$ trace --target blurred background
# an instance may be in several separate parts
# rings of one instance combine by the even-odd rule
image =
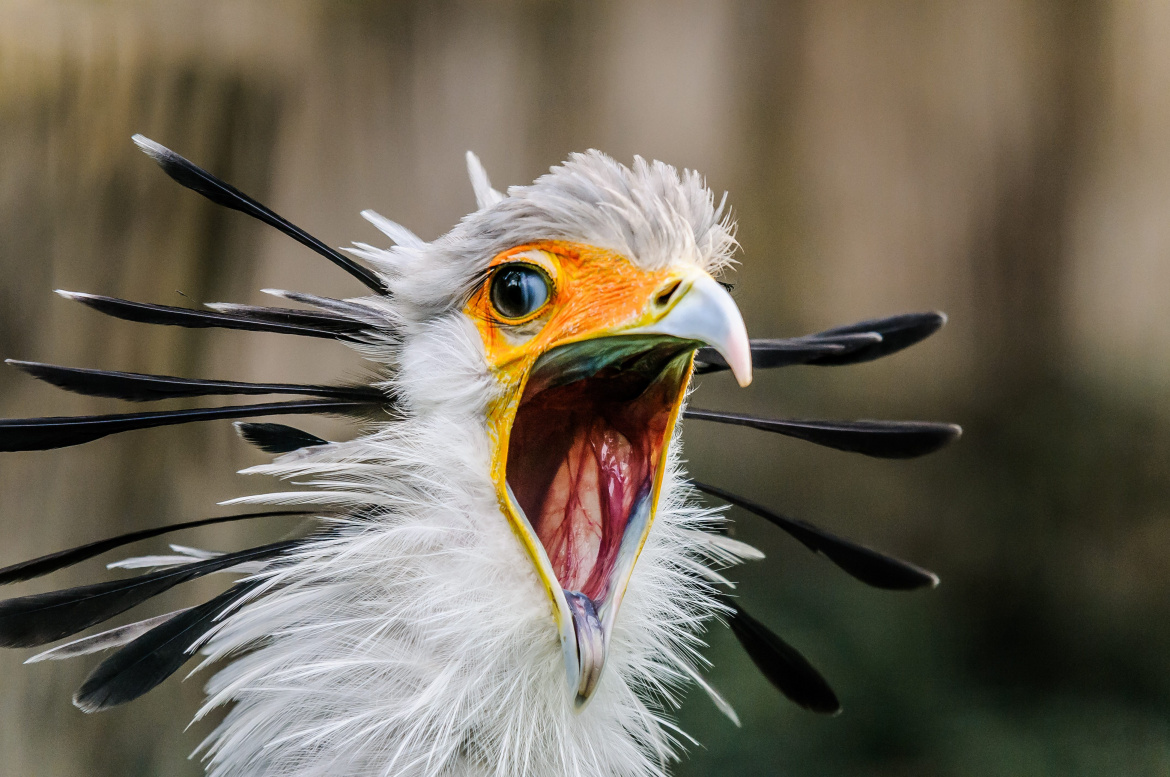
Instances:
[[[0,0],[0,356],[82,366],[244,380],[318,381],[360,372],[360,360],[337,344],[263,334],[141,326],[106,318],[51,294],[58,287],[173,305],[264,300],[263,286],[351,296],[362,289],[316,255],[237,213],[218,209],[168,180],[128,139],[140,131],[209,168],[330,243],[387,242],[357,215],[370,207],[433,239],[474,207],[462,152],[479,152],[497,187],[528,182],[574,150],[598,147],[628,164],[634,153],[702,171],[715,191],[727,190],[741,223],[742,265],[731,280],[753,337],[790,336],[893,312],[942,309],[952,320],[934,339],[890,359],[850,368],[794,368],[763,374],[744,392],[722,374],[704,379],[696,405],[792,417],[915,418],[961,422],[963,441],[935,456],[907,463],[865,459],[743,429],[691,422],[686,451],[696,475],[939,572],[940,589],[904,595],[867,589],[761,521],[736,511],[737,533],[769,555],[739,572],[744,603],[812,659],[836,687],[846,712],[830,720],[799,711],[760,679],[723,627],[711,630],[712,681],[739,709],[741,730],[692,693],[678,715],[698,741],[676,770],[680,776],[831,775],[1170,775],[1170,308],[1162,300],[1170,285],[1170,5],[1154,0],[925,2],[710,0],[403,2],[276,0]],[[129,434],[62,451],[0,457],[0,565],[135,528],[223,513],[214,503],[269,486],[232,473],[265,458],[238,441],[227,421]],[[207,676],[171,681],[135,704],[89,717],[68,702],[95,660],[20,666],[28,651],[0,653],[0,773],[7,775],[199,775],[199,763],[184,759],[213,724],[187,725]],[[118,402],[69,396],[7,369],[0,370],[2,417],[119,412]],[[283,527],[257,524],[178,534],[174,541],[226,550],[279,535]],[[210,580],[176,589],[150,606],[163,613],[217,589]],[[49,578],[61,587],[102,578],[97,561]],[[329,421],[307,420],[312,432],[344,434]]]

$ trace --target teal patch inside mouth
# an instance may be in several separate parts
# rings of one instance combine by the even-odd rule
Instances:
[[[606,371],[616,378],[619,373],[633,386],[642,379],[642,388],[662,372],[667,364],[681,354],[694,351],[701,343],[659,335],[622,335],[575,342],[554,348],[539,357],[530,374],[525,391],[525,399],[543,391],[595,377]]]

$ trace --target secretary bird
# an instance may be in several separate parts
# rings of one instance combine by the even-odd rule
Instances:
[[[726,569],[763,554],[727,535],[724,509],[701,506],[699,493],[761,517],[867,585],[904,590],[937,585],[934,574],[690,477],[682,466],[679,418],[749,427],[871,457],[910,458],[935,451],[961,434],[955,425],[920,422],[780,420],[688,407],[692,376],[727,371],[744,387],[758,368],[852,365],[894,353],[931,335],[946,321],[941,313],[902,314],[788,339],[749,340],[739,310],[719,277],[736,249],[733,220],[696,173],[637,158],[629,168],[596,151],[576,154],[530,185],[497,192],[474,154],[466,155],[478,209],[432,243],[370,210],[362,214],[395,245],[387,250],[360,243],[341,254],[178,154],[140,135],[133,139],[172,179],[214,201],[263,221],[328,259],[366,287],[366,295],[345,300],[269,289],[298,308],[216,303],[201,311],[62,290],[59,294],[109,316],[154,325],[224,328],[332,339],[368,359],[375,377],[361,385],[252,383],[84,369],[8,360],[29,375],[72,392],[139,402],[206,396],[293,395],[288,401],[92,416],[0,420],[0,451],[48,450],[138,429],[197,421],[329,413],[361,424],[352,440],[328,441],[288,425],[238,420],[240,437],[276,457],[246,471],[296,480],[302,487],[227,501],[257,510],[135,531],[3,568],[0,584],[29,580],[121,547],[191,527],[265,518],[309,523],[281,541],[226,553],[172,546],[172,554],[129,558],[110,566],[151,570],[136,576],[0,602],[0,646],[22,649],[73,638],[28,660],[65,659],[109,650],[72,699],[86,713],[104,710],[144,695],[194,657],[218,666],[197,717],[230,708],[198,750],[213,777],[315,775],[662,777],[682,746],[669,714],[688,685],[696,684],[737,724],[734,710],[702,676],[702,632],[712,619],[725,621],[760,672],[787,698],[816,713],[836,713],[839,699],[808,661],[732,598]],[[220,595],[192,607],[76,638],[178,584],[218,571],[237,576]]]

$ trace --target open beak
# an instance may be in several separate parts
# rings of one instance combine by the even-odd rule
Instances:
[[[614,322],[553,341],[534,359],[525,377],[498,428],[497,488],[501,505],[532,559],[554,605],[572,702],[582,710],[595,692],[603,670],[621,601],[655,516],[671,438],[690,380],[694,350],[712,346],[726,359],[741,386],[751,382],[751,353],[742,317],[727,291],[703,271],[688,270],[667,279],[635,314]]]

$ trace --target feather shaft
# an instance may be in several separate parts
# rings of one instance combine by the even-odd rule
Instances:
[[[190,379],[170,376],[67,367],[8,359],[7,363],[38,379],[74,393],[139,402],[184,397],[237,395],[290,394],[307,395],[364,402],[378,402],[386,396],[374,388],[291,384],[277,383],[272,384],[202,379]]]
[[[349,259],[247,195],[167,148],[137,133],[132,140],[162,168],[167,175],[185,187],[202,195],[216,204],[242,212],[278,230],[327,259],[348,273],[372,291],[383,295],[389,293],[384,283],[374,272]]]
[[[95,557],[111,550],[144,540],[183,530],[232,522],[269,517],[303,517],[313,515],[312,511],[296,510],[268,511],[210,518],[157,527],[131,532],[45,555],[0,569],[0,586],[37,578]]]

